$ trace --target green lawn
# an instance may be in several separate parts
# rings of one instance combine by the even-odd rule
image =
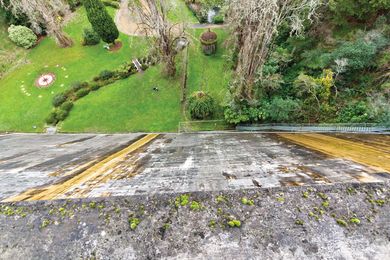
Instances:
[[[105,132],[109,133],[118,132],[140,132],[151,131],[153,132],[166,131],[170,132],[177,131],[178,124],[181,119],[180,106],[180,81],[176,79],[170,80],[161,77],[160,66],[149,68],[149,69],[142,74],[136,74],[125,80],[119,81],[111,85],[105,87],[96,92],[93,92],[76,103],[69,116],[61,126],[61,131],[68,132]],[[155,86],[159,88],[158,92],[152,90]]]
[[[121,64],[132,59],[146,54],[147,42],[141,38],[119,35],[124,47],[117,52],[109,52],[103,48],[103,43],[96,46],[86,47],[81,45],[83,27],[91,27],[82,7],[74,15],[73,19],[66,27],[66,31],[74,41],[74,47],[64,49],[57,47],[53,39],[47,37],[34,49],[27,51],[21,50],[25,53],[28,63],[20,66],[6,75],[0,82],[0,132],[7,131],[30,132],[43,132],[45,125],[45,119],[52,110],[52,99],[55,94],[65,91],[74,81],[88,81],[105,69],[115,69]],[[178,76],[174,79],[169,80],[162,77],[160,73],[160,66],[150,68],[143,74],[134,75],[129,78],[104,87],[77,101],[68,118],[63,122],[59,124],[59,129],[64,132],[115,132],[156,131],[177,131],[178,123],[183,120],[181,112],[180,99],[181,95],[180,82],[182,63],[178,56]],[[229,79],[223,56],[222,40],[227,36],[225,32],[217,29],[220,39],[220,43],[217,55],[211,57],[203,56],[198,39],[200,34],[204,30],[189,30],[193,37],[190,47],[190,57],[188,85],[189,93],[201,89],[210,92],[219,105],[223,101],[226,91],[226,83]],[[173,0],[176,5],[171,19],[178,21],[189,21],[196,20],[181,0]],[[51,72],[56,74],[56,82],[47,89],[39,89],[34,86],[35,79],[44,72]],[[7,42],[8,48],[19,49],[1,36],[0,43]],[[158,86],[159,92],[152,91],[153,86]],[[220,118],[222,114],[220,107],[216,118]],[[114,15],[115,9],[109,9],[110,14]]]
[[[230,66],[226,61],[225,55],[227,54],[224,45],[226,38],[227,40],[228,35],[226,31],[222,29],[218,29],[212,30],[218,34],[218,42],[217,53],[212,56],[207,56],[203,54],[199,40],[200,35],[205,31],[202,29],[195,29],[190,31],[193,36],[192,41],[190,45],[188,73],[188,93],[191,94],[192,92],[201,90],[210,93],[217,103],[217,109],[214,119],[223,119],[223,113],[222,104],[226,96],[228,83],[231,78],[231,71]]]
[[[8,36],[7,27],[5,24],[5,20],[4,13],[0,11],[0,80],[4,75],[5,73],[23,62],[27,52],[25,49],[18,47],[9,40]]]
[[[199,23],[197,19],[192,12],[188,8],[183,0],[171,0],[170,3],[171,4],[170,8],[170,12],[168,14],[168,19],[175,23],[184,22],[191,24],[194,24]]]
[[[112,53],[102,48],[103,43],[92,47],[85,47],[81,45],[82,33],[83,28],[90,26],[86,17],[84,9],[82,8],[76,12],[72,21],[66,28],[67,33],[73,38],[75,43],[73,47],[64,49],[57,47],[54,41],[50,38],[46,38],[36,47],[30,51],[27,56],[29,63],[6,75],[0,82],[0,131],[16,131],[39,132],[43,131],[45,119],[52,108],[51,102],[54,95],[65,90],[72,82],[89,80],[101,71],[105,69],[114,69],[124,62],[129,60],[133,57],[144,55],[144,47],[139,40],[123,35],[119,36],[124,45],[118,52]],[[34,86],[35,79],[43,72],[52,72],[56,74],[57,79],[53,85],[46,89],[39,89]],[[23,87],[30,96],[22,92]],[[113,14],[114,10],[109,10]]]

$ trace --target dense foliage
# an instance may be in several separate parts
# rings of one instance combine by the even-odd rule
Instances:
[[[81,0],[67,0],[67,4],[68,3],[71,10],[74,11],[75,11],[76,8],[81,5]]]
[[[238,124],[243,123],[291,122],[302,123],[308,122],[351,123],[373,123],[390,124],[390,14],[390,1],[380,0],[367,1],[363,0],[332,0],[319,11],[321,19],[312,25],[306,25],[302,34],[295,36],[290,35],[286,24],[282,24],[278,30],[279,34],[274,39],[272,51],[269,55],[263,68],[256,81],[254,101],[249,103],[244,101],[238,102],[231,97],[225,109],[225,119],[230,123]],[[232,60],[235,61],[233,52]]]
[[[214,112],[215,108],[215,104],[213,98],[208,94],[202,91],[199,91],[192,94],[188,101],[188,109],[190,113],[192,119],[204,119],[211,118]]]
[[[37,37],[32,30],[24,26],[19,25],[15,26],[16,25],[11,25],[8,29],[9,36],[10,40],[14,42],[17,45],[26,49],[28,49],[32,47],[36,44],[37,38]]]
[[[85,28],[83,34],[83,45],[95,45],[99,44],[100,40],[101,40],[99,35],[92,29],[88,28]]]
[[[217,14],[213,17],[212,22],[216,24],[220,24],[224,22],[226,5],[225,5],[227,1],[225,0],[185,0],[185,1],[187,5],[201,23],[207,23],[208,21],[208,15],[209,11],[213,9],[216,13]]]
[[[346,24],[347,22],[346,18],[352,18],[357,19],[364,23],[366,21],[372,17],[382,13],[384,13],[390,9],[390,1],[386,0],[329,0],[329,8],[333,14],[332,16],[334,21],[339,24]]]
[[[30,22],[29,24],[28,18],[25,14],[21,13],[20,12],[17,16],[13,14],[11,10],[8,8],[5,7],[10,5],[10,1],[8,0],[3,0],[4,5],[1,5],[0,3],[0,12],[1,12],[5,14],[5,22],[9,25],[13,24],[16,25],[22,25],[28,27],[30,27]]]
[[[104,42],[109,43],[115,43],[115,41],[119,36],[119,32],[112,18],[108,13],[103,3],[99,0],[84,0],[83,3],[87,12],[88,18],[94,30],[101,38]]]
[[[102,0],[102,3],[106,6],[111,7],[117,9],[119,9],[120,6],[119,1],[111,0]]]

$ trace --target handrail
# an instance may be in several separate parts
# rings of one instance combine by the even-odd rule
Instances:
[[[236,128],[237,131],[279,131],[302,132],[359,132],[363,133],[388,132],[390,133],[390,126],[372,123],[333,123],[324,123],[314,124],[310,123],[300,124],[285,124],[246,124],[238,125]]]

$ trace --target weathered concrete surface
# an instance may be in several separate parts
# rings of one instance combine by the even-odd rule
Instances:
[[[113,135],[79,134],[38,135],[34,134],[12,134],[0,136],[0,199],[15,195],[29,188],[40,186],[44,184],[48,185],[60,179],[70,172],[87,163],[95,161],[127,146],[140,136],[139,134]]]
[[[365,140],[357,141],[361,136],[357,135],[357,138],[349,138],[350,135],[343,135],[340,139],[340,135],[335,136],[315,133],[316,134],[307,133],[305,134],[280,134],[278,135],[290,141],[331,156],[338,156],[349,159],[356,162],[376,168],[380,171],[390,172],[390,136],[384,135],[367,135]]]
[[[56,194],[56,198],[92,197],[184,192],[233,190],[264,187],[262,188],[274,187],[357,182],[361,183],[372,182],[380,182],[390,177],[388,172],[357,163],[342,157],[330,156],[287,141],[274,134],[248,133],[221,133],[217,134],[163,134],[153,141],[129,154],[113,167],[104,168],[98,177],[87,179],[63,190],[63,193]],[[31,193],[36,194],[46,189],[50,189],[54,181],[56,184],[66,183],[72,175],[69,171],[80,168],[92,159],[101,160],[114,149],[132,142],[139,135],[56,135],[52,136],[40,135],[8,135],[0,138],[0,198],[4,199],[35,186]],[[347,136],[368,149],[375,146],[376,152],[386,158],[390,153],[388,136],[370,135],[363,136],[351,134]],[[364,149],[361,154],[364,158]]]
[[[16,204],[0,204],[0,259],[209,259],[370,259],[387,260],[390,255],[390,182],[373,184],[339,184],[310,187],[289,187],[218,192],[200,192],[189,194],[189,204],[176,207],[175,202],[179,194],[142,195],[89,200],[63,200],[40,202],[24,202]],[[141,223],[132,230],[128,222],[132,218],[138,218]],[[229,227],[228,223],[230,219],[241,220],[241,227]],[[189,209],[193,201],[200,203],[201,209],[197,211]],[[249,200],[253,199],[254,206],[242,204],[244,196]],[[345,221],[346,226],[342,226],[341,220]]]

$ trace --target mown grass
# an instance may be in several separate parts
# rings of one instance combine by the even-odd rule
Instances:
[[[192,12],[188,8],[183,0],[171,0],[170,3],[170,10],[168,14],[168,16],[169,20],[175,23],[186,22],[184,23],[194,24],[199,22]]]
[[[65,30],[74,40],[74,47],[62,49],[57,47],[53,39],[47,37],[36,47],[26,53],[29,63],[21,66],[7,74],[0,82],[0,132],[7,131],[30,132],[43,132],[45,125],[45,119],[52,110],[52,99],[55,94],[65,91],[74,81],[88,81],[103,70],[115,69],[124,62],[129,61],[133,58],[145,55],[148,44],[143,38],[120,35],[123,46],[118,52],[109,52],[103,48],[103,43],[96,46],[86,47],[81,45],[83,27],[90,27],[83,8],[79,8]],[[59,126],[60,131],[67,132],[144,132],[177,131],[178,123],[183,120],[181,112],[180,99],[181,95],[180,82],[182,64],[179,56],[178,61],[178,76],[173,79],[167,79],[161,76],[161,65],[149,69],[143,74],[134,75],[129,78],[104,87],[77,101],[68,118]],[[222,103],[226,92],[226,83],[230,78],[224,57],[223,39],[227,38],[227,33],[222,30],[216,30],[220,38],[217,55],[209,57],[204,56],[200,49],[199,36],[203,30],[189,30],[193,37],[193,42],[190,46],[189,84],[189,93],[201,89],[210,93],[216,100],[218,104]],[[34,86],[35,79],[44,72],[53,72],[57,76],[55,83],[46,89],[39,89]],[[186,7],[183,2],[175,0],[177,4],[172,20],[192,22],[193,15]],[[219,106],[216,118],[221,118],[223,109]],[[22,92],[22,85],[26,90],[29,96]],[[114,15],[115,9],[109,9],[110,14]],[[155,86],[159,88],[158,93],[152,90]]]
[[[119,36],[124,46],[117,52],[109,52],[102,47],[103,43],[90,47],[85,47],[81,45],[82,34],[83,28],[90,26],[86,17],[84,9],[80,8],[74,15],[72,22],[68,24],[65,31],[74,39],[74,46],[70,48],[59,48],[51,38],[46,38],[36,47],[30,51],[27,56],[29,63],[6,75],[0,82],[0,131],[15,131],[38,132],[43,131],[45,119],[52,109],[51,99],[55,94],[63,91],[70,86],[71,82],[89,80],[101,71],[105,69],[114,69],[124,62],[140,55],[144,55],[145,48],[140,41],[134,39],[124,35]],[[54,84],[46,89],[39,89],[34,86],[35,79],[44,72],[51,72],[55,73],[57,78]],[[22,85],[31,96],[26,95],[21,91]],[[115,11],[110,9],[111,15]]]
[[[200,36],[204,31],[204,29],[194,29],[190,31],[192,36],[189,52],[188,81],[188,93],[190,94],[195,91],[199,91],[201,90],[207,92],[215,99],[217,107],[214,119],[223,119],[223,104],[228,90],[227,88],[228,84],[231,79],[231,66],[227,61],[226,55],[228,54],[227,49],[225,45],[228,34],[226,30],[222,29],[214,29],[213,31],[217,33],[218,37],[218,43],[216,55],[208,56],[204,55],[201,49],[201,44],[199,41]]]
[[[167,79],[161,76],[161,70],[160,66],[150,68],[142,74],[136,74],[125,80],[122,80],[92,93],[75,103],[75,105],[69,116],[61,125],[61,131],[66,132],[104,132],[108,133],[123,132],[158,132],[162,131],[171,132],[177,131],[178,124],[181,119],[180,104],[180,84],[178,79]],[[153,91],[153,87],[157,87],[160,91]]]
[[[8,36],[7,27],[5,21],[5,15],[0,9],[0,80],[6,73],[6,72],[17,66],[19,64],[23,63],[25,57],[27,53],[25,49],[18,47],[9,40]]]

